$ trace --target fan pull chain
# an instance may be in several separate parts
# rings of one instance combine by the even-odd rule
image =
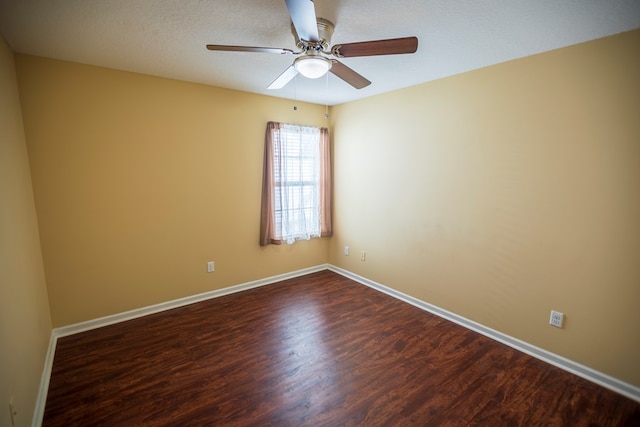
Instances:
[[[297,85],[298,75],[294,76],[294,104],[293,110],[296,111],[297,111],[297,105],[295,105],[296,102],[297,104]]]
[[[329,74],[328,72],[325,74],[326,78],[326,94],[325,101],[326,99],[325,106],[325,113],[324,115],[325,119],[328,119],[329,117],[328,100],[329,94]]]

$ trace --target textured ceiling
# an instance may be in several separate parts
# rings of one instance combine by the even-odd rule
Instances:
[[[293,60],[293,56],[256,53],[214,52],[205,49],[206,43],[274,47],[295,49],[287,8],[282,0],[0,0],[0,32],[13,50],[17,52],[84,63],[316,103],[333,105],[562,47],[640,28],[640,0],[352,0],[315,0],[317,16],[332,20],[336,25],[332,44],[410,36],[419,37],[419,46],[416,54],[343,59],[342,62],[373,82],[367,88],[356,90],[334,76],[313,81],[300,76],[280,90],[265,89]]]

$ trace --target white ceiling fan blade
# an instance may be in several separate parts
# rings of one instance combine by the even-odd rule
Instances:
[[[319,37],[314,3],[310,0],[285,0],[291,19],[299,38],[309,42],[315,42],[319,41]]]
[[[294,51],[290,49],[280,48],[261,47],[247,46],[220,45],[207,44],[206,47],[208,50],[215,51],[247,52],[269,53],[280,54],[294,54]]]
[[[276,78],[268,87],[268,89],[281,89],[299,73],[294,66],[290,65],[287,69]]]

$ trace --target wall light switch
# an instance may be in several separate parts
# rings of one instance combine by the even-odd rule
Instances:
[[[215,268],[214,266],[214,262],[212,261],[208,262],[207,263],[207,272],[214,272]]]

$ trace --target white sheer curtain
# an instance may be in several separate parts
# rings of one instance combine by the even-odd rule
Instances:
[[[331,185],[328,130],[323,128],[268,122],[266,136],[260,245],[287,243],[292,243],[298,240],[331,235],[330,204],[330,189]]]
[[[276,234],[281,236],[284,241],[291,243],[297,240],[320,236],[320,224],[318,208],[320,195],[319,190],[319,128],[283,124],[278,136],[274,140],[274,167]]]

